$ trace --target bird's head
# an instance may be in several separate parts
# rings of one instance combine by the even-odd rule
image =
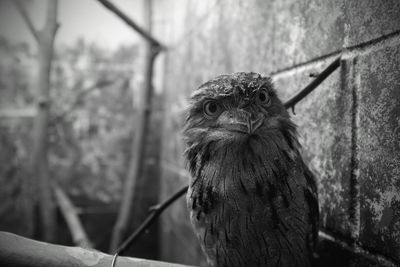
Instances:
[[[209,81],[200,86],[191,96],[189,108],[186,115],[186,125],[183,133],[188,147],[187,154],[194,156],[194,152],[198,152],[212,144],[213,150],[234,145],[239,146],[243,144],[247,145],[251,142],[256,142],[260,141],[260,145],[267,143],[261,141],[270,138],[275,138],[278,133],[284,138],[288,138],[289,145],[296,140],[295,135],[295,125],[289,120],[289,116],[282,103],[277,96],[272,84],[271,79],[255,73],[248,73],[240,72],[229,75],[223,75]]]

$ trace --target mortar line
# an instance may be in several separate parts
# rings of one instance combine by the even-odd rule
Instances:
[[[400,43],[400,30],[398,30],[393,32],[362,43],[344,48],[343,53],[345,57],[350,57],[361,56],[381,49],[384,47],[388,46],[392,46]]]
[[[393,32],[362,43],[347,47],[343,47],[343,49],[339,50],[333,51],[324,55],[313,58],[308,60],[288,67],[284,67],[275,71],[268,73],[274,79],[278,79],[286,77],[298,72],[306,71],[313,68],[318,67],[323,64],[328,63],[333,60],[338,56],[342,56],[343,59],[355,57],[364,55],[372,52],[381,49],[386,46],[390,46],[400,44],[400,30]],[[190,36],[196,33],[191,31],[190,31],[182,37],[175,43],[167,47],[169,48],[168,52],[172,51],[178,48],[181,44],[186,42]]]
[[[356,57],[364,55],[381,49],[386,46],[392,46],[400,43],[400,30],[393,32],[354,46],[345,47],[341,50],[337,50],[329,53],[325,55],[313,58],[309,60],[287,67],[271,72],[270,74],[274,79],[278,79],[289,76],[295,73],[308,70],[333,60],[338,56],[342,56],[343,59]]]
[[[350,212],[351,234],[354,244],[357,243],[360,235],[360,191],[359,176],[358,145],[359,115],[359,90],[360,78],[359,73],[356,71],[358,58],[357,56],[348,60],[349,72],[348,79],[346,79],[346,84],[349,84],[351,92],[352,98],[352,110],[351,114],[352,118],[351,125],[351,147],[350,178]]]
[[[343,49],[332,51],[326,54],[312,58],[303,62],[298,63],[291,66],[284,67],[270,73],[271,76],[276,75],[283,73],[306,66],[311,65],[309,68],[315,63],[323,62],[330,58],[334,58],[341,54],[346,57],[353,57],[359,55],[365,54],[379,49],[383,47],[388,43],[399,41],[400,34],[400,30],[396,30],[396,31],[380,36],[371,40],[366,41],[362,43],[346,47],[343,47]],[[186,31],[182,35],[176,42],[170,44],[166,44],[169,50],[169,51],[177,49],[180,45],[188,41],[189,37],[197,33],[196,29],[200,29],[199,25],[203,25],[208,18],[212,13],[207,13],[198,19],[198,23],[192,26]],[[220,5],[220,1],[216,1],[212,7],[208,10],[213,10]]]
[[[328,62],[332,61],[342,54],[342,50],[338,50],[325,55],[310,59],[310,60],[293,65],[292,66],[283,68],[276,71],[274,71],[269,74],[272,78],[277,79],[278,79],[289,76],[295,73],[308,70]]]

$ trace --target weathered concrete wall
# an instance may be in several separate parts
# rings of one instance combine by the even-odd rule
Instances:
[[[298,125],[305,156],[311,168],[317,176],[321,210],[321,238],[331,245],[323,243],[324,255],[340,247],[346,254],[341,263],[356,266],[388,266],[400,264],[400,27],[400,2],[395,0],[379,1],[276,0],[272,1],[256,0],[201,0],[155,0],[155,35],[167,45],[163,77],[165,102],[164,111],[162,157],[161,198],[165,198],[188,182],[182,156],[183,146],[180,131],[182,120],[182,112],[189,94],[205,81],[220,74],[241,71],[252,71],[272,76],[281,99],[286,99],[313,79],[308,74],[319,72],[338,56],[342,55],[342,65],[319,88],[296,106],[296,114],[292,118]],[[205,262],[190,227],[184,199],[180,199],[162,218],[161,241],[162,260],[198,265]]]

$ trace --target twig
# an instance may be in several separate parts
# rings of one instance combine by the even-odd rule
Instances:
[[[132,28],[145,38],[145,39],[149,41],[154,45],[159,48],[163,47],[159,41],[158,41],[154,38],[147,32],[139,26],[123,12],[116,6],[112,3],[107,0],[96,0],[99,2],[115,14],[120,18]]]
[[[93,246],[88,237],[81,223],[77,214],[75,206],[73,204],[66,194],[57,184],[53,183],[53,188],[55,197],[58,204],[73,238],[73,242],[77,245],[84,248],[92,248]]]
[[[301,90],[286,102],[285,101],[284,105],[286,109],[292,108],[293,112],[296,104],[299,102],[315,89],[318,86],[335,70],[340,66],[341,57],[340,56],[334,61],[325,69],[309,84],[303,89]]]
[[[82,99],[84,97],[90,93],[100,88],[105,87],[112,84],[115,81],[99,81],[78,93],[70,107],[60,114],[54,117],[50,122],[51,125],[57,123],[55,122],[59,121],[65,117],[71,112],[72,112]]]
[[[116,257],[123,253],[130,245],[131,244],[140,237],[151,224],[161,215],[164,210],[179,198],[187,192],[189,186],[185,186],[161,204],[155,206],[150,209],[151,212],[145,220],[122,244],[116,251],[112,265],[112,267],[115,267]]]
[[[38,42],[38,44],[40,39],[38,30],[36,30],[25,8],[21,2],[20,0],[15,0],[17,1],[12,1],[16,7],[18,11],[21,15],[24,21],[35,39]]]
[[[187,192],[189,186],[185,186],[177,192],[164,202],[163,203],[151,208],[151,212],[143,223],[138,227],[136,231],[132,233],[130,237],[118,248],[116,252],[119,254],[124,252],[128,247],[130,243],[131,243],[141,236],[144,232],[144,230],[148,228],[156,218],[158,218],[164,210],[179,198]]]

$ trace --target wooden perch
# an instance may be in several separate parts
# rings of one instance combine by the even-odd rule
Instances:
[[[92,248],[93,246],[88,237],[80,221],[75,207],[72,202],[64,191],[57,185],[53,183],[53,188],[55,197],[62,214],[64,217],[68,227],[72,236],[73,241],[75,245],[85,248]]]
[[[6,232],[0,232],[0,266],[27,267],[77,267],[84,267],[88,266],[95,267],[107,267],[111,266],[112,256],[104,253],[93,250],[89,250],[77,247],[70,247],[41,242],[26,238]],[[134,258],[123,257],[119,257],[117,263],[116,267],[185,267],[182,265]]]

